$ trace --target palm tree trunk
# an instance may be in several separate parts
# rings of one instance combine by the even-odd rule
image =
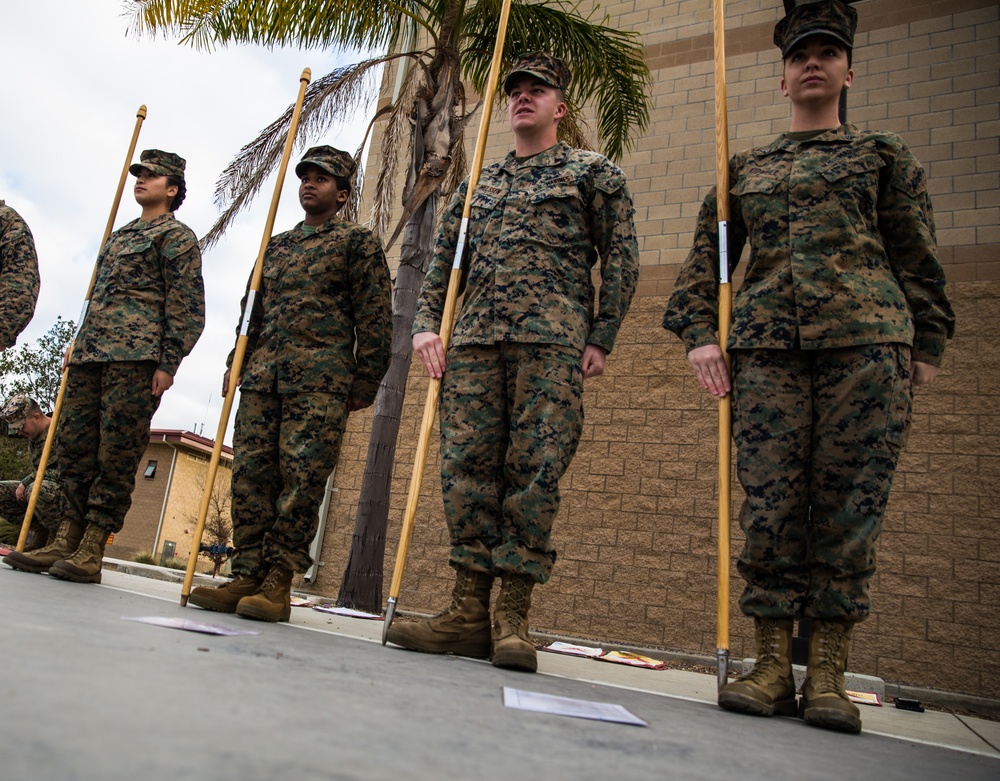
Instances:
[[[382,608],[383,568],[392,474],[401,415],[412,354],[410,334],[421,284],[429,263],[435,227],[437,196],[435,192],[412,215],[404,231],[393,302],[393,342],[391,363],[377,394],[371,434],[350,552],[337,601],[339,605],[378,614]]]

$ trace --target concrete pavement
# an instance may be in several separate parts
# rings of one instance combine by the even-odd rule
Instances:
[[[0,653],[6,672],[0,703],[0,776],[7,781],[34,779],[213,779],[511,779],[526,777],[556,779],[810,779],[851,778],[996,780],[1000,775],[1000,723],[980,719],[861,706],[865,732],[856,738],[815,729],[795,719],[760,719],[722,712],[715,704],[715,676],[672,670],[653,671],[554,654],[540,654],[537,676],[498,670],[487,662],[419,654],[380,645],[381,623],[294,608],[290,624],[271,625],[179,606],[179,584],[106,570],[101,586],[80,585],[0,567]],[[644,728],[514,710],[503,706],[503,685],[566,697],[620,704],[650,724]],[[189,619],[261,632],[251,636],[212,636],[121,620],[149,616]]]

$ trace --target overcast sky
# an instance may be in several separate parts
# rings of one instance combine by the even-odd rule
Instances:
[[[176,216],[201,238],[219,214],[212,200],[215,180],[241,146],[252,139],[295,100],[303,67],[310,67],[315,79],[358,57],[322,52],[237,47],[207,53],[175,42],[127,36],[124,0],[35,0],[4,3],[0,26],[0,102],[3,107],[0,138],[0,198],[22,215],[34,233],[43,284],[34,318],[17,343],[31,343],[49,329],[58,316],[78,320],[140,104],[148,109],[136,149],[159,148],[178,153],[187,160],[187,197]],[[152,422],[154,428],[193,430],[214,439],[221,412],[220,386],[226,357],[234,343],[240,299],[259,247],[274,186],[272,177],[253,206],[203,258],[207,314],[206,329],[191,355],[186,358]],[[297,180],[289,166],[274,232],[288,229],[303,217],[297,201]],[[321,139],[308,139],[309,145],[327,143],[354,153],[374,106],[351,127],[334,127]],[[139,216],[128,179],[115,224],[116,228]]]

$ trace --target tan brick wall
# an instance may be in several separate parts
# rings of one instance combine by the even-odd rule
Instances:
[[[897,681],[1000,698],[1000,686],[989,671],[1000,643],[1000,529],[993,488],[1000,462],[995,406],[1000,365],[993,342],[1000,334],[1000,17],[997,3],[980,0],[862,1],[849,110],[852,123],[900,132],[927,168],[950,295],[958,315],[958,329],[938,381],[917,393],[912,434],[898,474],[879,546],[879,572],[873,584],[876,612],[859,630],[850,661],[853,669]],[[554,536],[560,555],[552,582],[537,592],[533,627],[597,640],[709,653],[715,648],[716,404],[695,386],[679,342],[658,326],[678,266],[687,254],[700,201],[715,180],[710,0],[631,1],[603,5],[613,25],[640,30],[653,74],[653,110],[649,130],[622,162],[635,196],[642,266],[639,291],[604,377],[587,382],[585,439],[563,484],[563,505]],[[781,70],[770,32],[780,13],[777,0],[743,0],[727,3],[727,66],[731,151],[768,141],[788,126],[788,107],[777,91]],[[400,601],[403,609],[432,610],[442,606],[451,587],[433,441]],[[345,440],[317,588],[336,595],[349,548],[371,417],[354,415]],[[395,467],[386,564],[386,589],[391,575],[426,388],[421,372],[412,371]],[[741,583],[732,569],[732,656],[752,654],[751,626],[735,605]],[[510,146],[504,106],[496,107],[486,160],[497,160]],[[743,538],[734,524],[732,552],[737,555]],[[741,498],[734,486],[734,516]]]

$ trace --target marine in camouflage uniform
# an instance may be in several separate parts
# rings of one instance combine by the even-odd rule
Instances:
[[[33,467],[32,472],[19,481],[11,480],[0,481],[0,515],[14,526],[22,523],[34,484],[51,419],[40,410],[38,403],[23,393],[9,398],[0,411],[0,419],[6,422],[8,436],[23,436],[27,441]],[[44,546],[50,535],[55,533],[62,519],[71,509],[66,497],[55,480],[50,476],[54,473],[47,470],[40,489],[32,519],[31,532],[24,549],[29,552]],[[56,462],[54,449],[48,459],[48,468],[53,469]]]
[[[232,503],[235,553],[232,558],[234,581],[219,588],[195,588],[189,601],[204,608],[269,621],[288,620],[291,577],[313,565],[309,550],[318,525],[318,513],[328,477],[336,465],[348,413],[372,405],[391,356],[391,284],[381,243],[368,229],[335,216],[349,195],[355,164],[349,154],[328,146],[310,148],[296,167],[306,220],[291,230],[273,237],[266,248],[260,289],[254,300],[247,329],[246,357],[241,380],[241,398],[235,422]],[[333,189],[332,211],[316,196],[325,186]]]
[[[449,348],[441,387],[440,419],[442,491],[451,544],[450,563],[458,573],[451,607],[427,623],[394,625],[387,634],[390,642],[417,650],[485,657],[491,653],[496,666],[534,671],[537,662],[528,635],[527,613],[534,584],[548,581],[557,556],[549,537],[559,505],[559,483],[577,448],[583,427],[583,379],[600,373],[633,296],[639,271],[633,204],[623,173],[604,156],[556,142],[556,127],[566,108],[563,98],[571,77],[565,62],[540,51],[519,58],[505,80],[516,147],[503,161],[485,168],[472,196],[461,283],[465,294]],[[443,217],[431,265],[424,281],[413,326],[414,348],[434,377],[444,368],[438,334],[468,183],[462,184]],[[501,577],[501,591],[490,635],[489,594],[494,575]],[[599,262],[601,283],[597,307],[591,273]]]
[[[39,292],[40,282],[36,250],[31,231],[19,214],[0,200],[0,351],[14,345],[16,338],[24,329],[32,317]]]
[[[910,420],[912,387],[934,378],[955,320],[944,291],[944,273],[936,257],[933,214],[922,167],[898,135],[839,124],[835,110],[828,124],[801,122],[810,99],[829,111],[853,77],[849,65],[857,12],[837,0],[798,7],[777,26],[774,37],[786,63],[782,90],[793,99],[793,130],[768,145],[735,155],[730,162],[729,257],[738,259],[747,241],[751,250],[743,284],[735,297],[727,348],[732,356],[732,400],[738,476],[747,496],[739,517],[747,541],[737,566],[746,584],[741,600],[742,611],[756,620],[759,646],[758,667],[747,680],[727,686],[719,697],[721,706],[765,715],[795,712],[795,692],[786,651],[793,619],[808,617],[813,621],[810,680],[801,704],[809,722],[848,732],[860,731],[860,717],[842,692],[842,673],[851,627],[870,614],[869,581],[875,570],[875,543]],[[729,390],[722,363],[717,334],[718,237],[717,194],[713,188],[701,208],[692,249],[675,285],[663,324],[683,339],[701,384],[719,396]],[[824,675],[823,657],[840,669],[839,684],[821,693],[814,688]],[[769,680],[763,667],[780,657],[781,681]]]
[[[120,530],[130,505],[137,467],[148,444],[150,422],[163,392],[171,386],[180,362],[192,350],[204,327],[204,293],[199,246],[195,234],[172,215],[184,196],[185,160],[170,152],[146,149],[129,171],[136,177],[135,197],[144,214],[111,234],[98,256],[94,288],[72,350],[62,411],[53,446],[61,458],[53,475],[67,493],[74,510],[54,544],[29,556],[12,554],[4,560],[19,569],[49,572],[65,579],[83,582],[100,582],[100,567],[107,536]]]

